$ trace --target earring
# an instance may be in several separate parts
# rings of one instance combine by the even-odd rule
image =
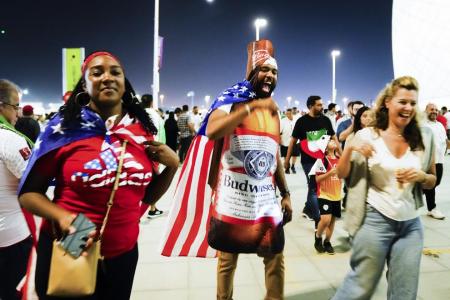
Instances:
[[[91,100],[88,93],[86,92],[81,92],[77,94],[75,98],[75,102],[81,107],[86,106],[88,106]]]

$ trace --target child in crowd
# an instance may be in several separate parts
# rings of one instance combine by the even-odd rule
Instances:
[[[338,178],[336,172],[336,167],[339,160],[337,143],[331,139],[328,143],[325,153],[324,164],[324,168],[317,168],[316,172],[317,192],[318,203],[321,217],[317,227],[314,246],[319,253],[327,252],[329,254],[333,254],[335,253],[330,241],[334,230],[335,219],[341,217],[341,210],[342,188],[341,179]],[[325,239],[322,244],[322,236],[325,231]]]

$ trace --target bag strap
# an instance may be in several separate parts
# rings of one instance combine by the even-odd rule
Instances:
[[[126,148],[128,141],[124,140],[122,144],[121,155],[120,153],[119,163],[117,168],[116,175],[112,191],[111,192],[109,199],[107,203],[107,210],[100,231],[99,235],[98,240],[101,240],[107,223],[109,218],[109,216],[113,203],[116,192],[119,186],[119,181],[122,169],[124,157],[126,152]]]

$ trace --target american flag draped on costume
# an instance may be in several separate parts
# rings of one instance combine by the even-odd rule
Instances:
[[[214,147],[214,140],[209,140],[206,136],[206,129],[210,115],[214,110],[223,105],[232,104],[252,100],[257,96],[253,91],[250,82],[245,80],[222,92],[220,96],[216,98],[206,115],[197,135],[192,142],[183,165],[176,189],[172,206],[170,210],[167,226],[167,230],[164,234],[162,242],[162,255],[167,256],[179,256],[212,257],[216,256],[216,250],[211,248],[208,244],[207,237],[209,223],[211,198],[212,188],[207,184],[208,176],[210,169],[211,158]]]

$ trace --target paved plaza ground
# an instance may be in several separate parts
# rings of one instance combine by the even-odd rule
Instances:
[[[297,174],[287,175],[294,212],[293,221],[286,226],[286,244],[284,252],[286,269],[285,286],[285,300],[316,300],[329,299],[341,283],[349,268],[350,247],[346,241],[347,234],[342,228],[342,220],[338,221],[332,242],[337,252],[335,255],[317,254],[313,246],[314,225],[300,216],[306,197],[305,176],[297,163]],[[142,219],[139,247],[140,256],[133,287],[132,299],[175,300],[216,299],[216,267],[217,259],[185,258],[169,258],[161,256],[158,251],[160,239],[166,222],[167,215],[151,220]],[[444,174],[441,185],[437,188],[437,206],[448,217],[444,220],[436,220],[426,216],[426,208],[421,209],[421,216],[425,231],[425,248],[447,250],[447,253],[442,253],[437,257],[423,255],[422,259],[418,299],[431,300],[450,299],[450,237],[450,155],[447,155],[444,167]],[[239,300],[263,299],[265,293],[264,280],[264,267],[262,259],[254,255],[240,255],[235,278],[234,299]],[[158,204],[158,208],[167,211],[170,207],[175,183]],[[373,299],[386,299],[387,281],[382,277]]]

